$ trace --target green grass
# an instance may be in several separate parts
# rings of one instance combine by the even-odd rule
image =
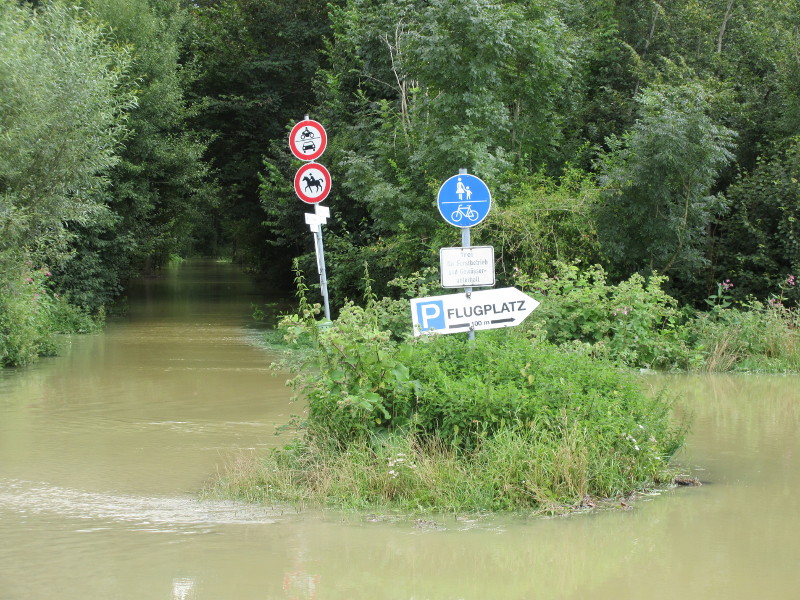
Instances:
[[[435,439],[422,439],[415,435],[394,434],[356,441],[344,447],[320,434],[307,434],[295,443],[273,451],[264,458],[240,457],[207,492],[212,495],[270,504],[285,504],[302,507],[398,511],[409,513],[447,512],[462,513],[519,511],[537,513],[563,513],[609,498],[620,498],[670,481],[672,476],[666,457],[655,454],[643,445],[637,455],[623,455],[598,446],[578,424],[564,423],[564,427],[554,432],[546,430],[504,430],[483,440],[476,449],[467,451]]]

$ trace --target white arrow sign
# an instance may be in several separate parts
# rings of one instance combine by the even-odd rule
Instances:
[[[414,326],[415,335],[434,333],[447,334],[475,330],[482,330],[514,326],[522,322],[540,303],[514,287],[498,289],[446,295],[423,298],[411,299],[412,322]]]

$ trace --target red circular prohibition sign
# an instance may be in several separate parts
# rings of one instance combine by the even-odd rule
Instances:
[[[303,165],[298,169],[294,179],[294,188],[299,198],[303,201],[310,204],[315,204],[324,200],[330,192],[331,188],[331,178],[327,168],[320,164],[311,162]]]
[[[289,137],[289,143],[291,152],[299,159],[305,161],[311,161],[315,160],[321,156],[325,150],[327,145],[327,134],[323,126],[315,120],[304,120],[297,123],[293,128]]]

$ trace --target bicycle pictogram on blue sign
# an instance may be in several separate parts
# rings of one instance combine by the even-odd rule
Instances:
[[[471,227],[478,224],[487,216],[491,206],[491,194],[486,184],[476,176],[463,173],[447,179],[439,190],[437,202],[440,213],[447,222],[458,227]]]

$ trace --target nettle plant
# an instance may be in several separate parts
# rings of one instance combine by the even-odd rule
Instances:
[[[675,365],[686,352],[681,333],[682,315],[675,300],[661,288],[667,277],[656,274],[646,278],[637,273],[616,285],[608,283],[604,269],[598,264],[582,270],[578,265],[554,262],[552,274],[545,274],[529,286],[535,295],[545,298],[531,319],[532,325],[543,329],[548,340],[559,345],[582,346],[594,355],[605,357],[631,366],[656,368]]]
[[[398,342],[383,324],[395,317],[397,307],[391,302],[379,301],[372,292],[369,277],[365,277],[366,303],[363,308],[348,300],[333,323],[317,322],[320,307],[309,303],[306,295],[307,289],[302,276],[298,271],[296,279],[299,308],[298,313],[285,316],[278,327],[284,331],[287,343],[303,345],[307,350],[292,354],[281,364],[298,374],[289,383],[298,396],[308,401],[308,425],[313,429],[322,430],[341,443],[370,434],[408,425],[413,414],[413,402],[417,391],[406,364],[412,350],[410,344]]]

